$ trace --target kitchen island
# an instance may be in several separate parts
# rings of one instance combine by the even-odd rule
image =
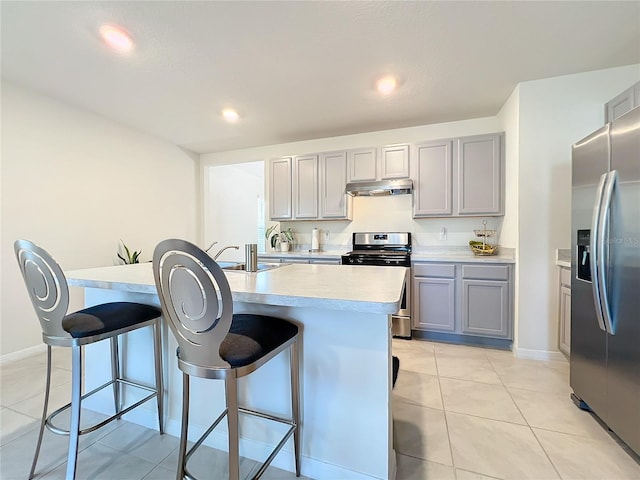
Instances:
[[[298,324],[302,329],[301,361],[301,393],[302,475],[317,479],[394,479],[396,466],[392,442],[391,388],[391,348],[390,315],[398,310],[405,282],[405,270],[391,267],[360,267],[336,265],[283,264],[277,268],[253,273],[225,271],[234,299],[234,312],[262,313],[288,319]],[[159,305],[150,263],[97,268],[65,272],[70,286],[84,287],[86,307],[108,301],[133,301]],[[277,415],[288,416],[290,412],[288,356],[285,352],[240,382],[239,398],[242,405],[262,409]],[[224,407],[223,382],[193,378],[190,422],[193,438],[200,434]],[[181,376],[175,355],[176,342],[165,324],[163,335],[166,406],[166,430],[170,435],[180,436]],[[122,345],[126,376],[153,385],[151,332],[144,329],[128,334]],[[241,455],[259,461],[264,460],[281,433],[260,420],[241,418]],[[86,392],[110,379],[107,342],[86,347]],[[155,402],[149,402],[126,416],[127,420],[156,429]],[[294,472],[292,439],[272,462],[274,466]],[[86,406],[91,409],[107,413],[112,412],[112,400],[107,391]],[[223,422],[207,441],[209,446],[226,450],[226,427]],[[127,401],[133,398],[133,392],[126,392]]]

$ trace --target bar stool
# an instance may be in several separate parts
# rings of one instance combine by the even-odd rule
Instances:
[[[66,475],[67,480],[75,478],[78,452],[79,436],[96,430],[153,398],[157,398],[159,428],[161,435],[164,431],[163,418],[163,387],[161,369],[161,333],[160,326],[161,310],[156,307],[137,303],[121,302],[101,304],[68,314],[69,294],[67,282],[61,268],[44,249],[27,240],[17,240],[13,247],[31,300],[42,328],[43,341],[47,346],[47,371],[44,404],[38,440],[29,478],[33,478],[42,442],[45,425],[52,433],[69,435],[69,444]],[[127,380],[121,376],[118,349],[118,336],[131,331],[148,326],[154,329],[155,388]],[[82,347],[106,339],[110,339],[112,379],[89,393],[82,394]],[[51,380],[52,346],[72,348],[72,389],[71,402],[47,416]],[[92,395],[109,386],[113,387],[115,414],[105,420],[84,429],[80,429],[81,402]],[[121,385],[139,388],[151,393],[127,408],[121,408]],[[69,431],[55,426],[52,419],[71,407],[71,418]]]
[[[164,315],[178,343],[178,367],[183,373],[182,421],[178,465],[177,479],[194,479],[186,467],[189,458],[226,415],[229,434],[229,479],[239,479],[239,442],[238,421],[239,413],[252,415],[289,425],[289,429],[253,478],[260,478],[292,433],[294,441],[296,476],[300,476],[299,388],[299,365],[297,343],[299,336],[298,327],[293,323],[274,317],[250,314],[233,314],[232,294],[223,270],[209,255],[191,243],[181,240],[172,239],[163,241],[156,247],[153,258],[154,276]],[[291,399],[292,419],[286,419],[238,406],[238,379],[253,372],[287,348],[290,350]],[[225,383],[226,408],[187,452],[190,376],[212,379],[223,379]]]

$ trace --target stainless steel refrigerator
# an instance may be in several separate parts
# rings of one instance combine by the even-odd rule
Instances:
[[[571,334],[570,383],[574,393],[573,399],[580,406],[591,410],[621,439],[636,453],[640,455],[640,106],[576,143],[572,150],[572,232],[573,240],[571,302]]]

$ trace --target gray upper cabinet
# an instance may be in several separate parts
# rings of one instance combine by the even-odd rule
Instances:
[[[452,150],[453,142],[448,140],[416,144],[412,156],[412,171],[414,180],[413,213],[414,217],[427,216],[450,216],[452,212]]]
[[[345,189],[347,181],[347,155],[345,151],[338,152],[324,153],[320,154],[320,213],[319,218],[324,219],[351,219],[351,197],[345,194]]]
[[[501,135],[497,134],[485,135],[461,138],[457,140],[457,215],[503,215],[502,186],[502,160]]]
[[[417,144],[413,147],[411,172],[414,183],[413,217],[475,216],[498,216],[504,214],[504,179],[503,134],[492,134],[433,141]]]
[[[637,82],[636,84],[630,87],[605,104],[605,123],[611,122],[637,106],[640,106],[640,82]]]
[[[408,178],[410,166],[409,161],[409,144],[402,144],[400,145],[390,145],[381,148],[381,173],[380,177],[382,180],[404,178]]]
[[[348,158],[348,182],[367,181],[377,181],[378,175],[376,148],[365,148],[361,149],[351,150],[347,152]]]
[[[318,155],[307,155],[305,156],[298,156],[294,158],[294,180],[293,184],[294,206],[294,219],[316,219],[318,216]]]
[[[290,220],[293,218],[292,199],[292,167],[293,163],[291,157],[275,159],[270,161],[269,189],[269,210],[271,220]]]

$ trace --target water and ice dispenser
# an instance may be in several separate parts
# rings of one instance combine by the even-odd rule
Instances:
[[[591,231],[587,229],[588,230],[578,230],[577,233],[577,278],[588,282],[592,281],[590,266],[590,235]]]

